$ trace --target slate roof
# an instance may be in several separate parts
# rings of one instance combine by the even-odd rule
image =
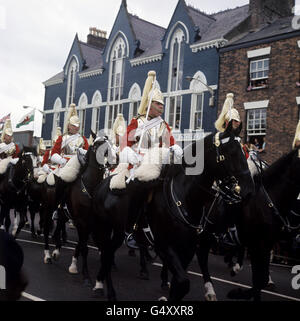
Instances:
[[[206,28],[204,32],[201,32],[201,24],[200,29],[201,40],[197,41],[196,43],[206,42],[211,40],[223,38],[227,33],[237,26],[246,19],[249,15],[249,5],[246,5],[232,9],[227,10],[216,13],[209,16],[212,22],[206,25]],[[209,19],[203,19],[204,15],[202,12],[201,20],[209,22]],[[200,19],[200,14],[198,16]],[[189,9],[190,11],[190,6]]]
[[[232,44],[236,44],[248,42],[261,39],[268,38],[274,36],[285,34],[292,32],[299,31],[292,28],[292,22],[293,16],[288,16],[290,17],[286,17],[278,19],[272,23],[264,26],[259,30],[255,32],[250,32],[244,37],[239,40],[232,43]]]
[[[87,44],[81,41],[79,41],[80,46],[83,58],[86,62],[86,64],[88,68],[84,70],[85,72],[88,71],[95,69],[97,69],[101,68],[103,64],[102,55],[102,50],[93,46]]]
[[[140,47],[144,52],[138,57],[145,57],[160,54],[162,51],[161,39],[162,39],[165,33],[166,29],[162,27],[149,22],[142,19],[132,14],[128,14],[133,31],[136,37],[140,42]]]

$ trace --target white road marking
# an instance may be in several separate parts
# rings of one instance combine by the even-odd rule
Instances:
[[[236,286],[238,286],[246,288],[251,288],[251,286],[249,286],[239,283],[226,280],[220,278],[212,277],[211,275],[211,279],[224,283],[230,284]],[[294,297],[288,296],[281,294],[265,290],[262,290],[262,292],[272,295],[295,301],[300,301],[300,299]],[[200,273],[195,272],[191,271],[187,271],[188,274],[194,275],[202,277],[204,276]],[[152,263],[152,265],[162,267],[163,265],[159,263]]]
[[[235,286],[239,286],[245,288],[251,288],[251,286],[245,285],[240,283],[234,282],[211,276],[211,279],[224,283],[230,284]],[[265,290],[261,291],[267,294],[283,298],[294,301],[300,301],[300,299],[298,298],[285,295]],[[21,241],[22,242],[36,244],[40,245],[44,245],[44,243],[26,240],[21,239],[17,239],[17,241]],[[187,273],[193,275],[202,277],[204,276],[200,273],[195,272],[191,271],[187,271]],[[154,262],[152,265],[160,267],[162,267],[162,265],[163,264]],[[62,248],[71,250],[75,250],[75,248],[70,247],[62,246]],[[98,248],[92,247],[90,248],[92,248],[98,251]],[[56,246],[52,244],[51,244],[48,245],[54,247]],[[77,244],[76,242],[73,243]]]
[[[88,245],[88,248],[90,248],[98,251],[98,248],[93,246]],[[77,245],[77,242],[71,241],[72,240],[67,240],[67,242],[73,244]],[[31,231],[26,230],[22,229],[21,231],[26,233],[31,234]]]
[[[47,301],[45,300],[40,298],[32,295],[28,293],[24,292],[22,292],[22,296],[32,301]]]

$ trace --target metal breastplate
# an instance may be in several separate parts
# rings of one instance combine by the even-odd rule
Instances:
[[[162,122],[162,123],[144,132],[143,139],[142,137],[141,149],[147,149],[155,147],[165,147],[169,144],[168,141],[167,137],[169,137],[169,133],[166,126],[165,122]],[[139,127],[145,123],[145,117],[140,117],[138,120],[138,127]],[[139,143],[138,141],[137,143],[133,145],[133,150],[137,150]]]
[[[78,138],[72,140],[67,143],[62,149],[63,154],[66,155],[75,155],[77,152],[78,148],[82,147],[84,143],[84,141],[82,137],[80,136],[78,136]],[[68,135],[63,136],[63,140],[62,144],[64,145],[64,143],[72,136]]]

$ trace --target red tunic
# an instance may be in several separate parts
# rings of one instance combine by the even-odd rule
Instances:
[[[41,166],[45,166],[43,165],[48,164],[50,153],[50,149],[46,150],[46,151],[43,157],[43,162],[42,160]]]
[[[59,136],[55,143],[55,144],[52,149],[51,154],[51,156],[55,154],[56,153],[60,155],[62,151],[61,148],[63,138],[62,134],[61,136]],[[82,148],[86,150],[88,150],[89,146],[87,139],[86,140],[85,136],[82,136],[83,140],[84,140],[84,144]]]
[[[15,151],[13,155],[12,154],[12,158],[17,158],[20,152],[20,150],[17,144],[15,144]]]

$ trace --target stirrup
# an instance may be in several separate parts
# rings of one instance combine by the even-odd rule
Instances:
[[[125,237],[125,243],[127,246],[128,247],[132,249],[139,249],[138,245],[137,245],[136,241],[133,236],[133,233],[129,233],[131,234],[127,234],[129,235]]]

